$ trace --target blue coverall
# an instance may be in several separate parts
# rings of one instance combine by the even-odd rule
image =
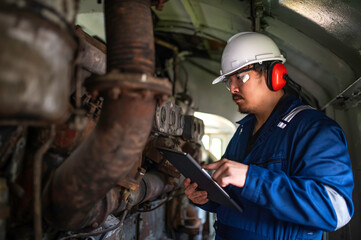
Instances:
[[[343,131],[337,123],[317,110],[307,108],[297,97],[288,97],[278,105],[263,126],[255,143],[250,152],[246,154],[247,145],[255,122],[255,115],[249,115],[240,121],[238,129],[231,140],[223,157],[249,165],[245,186],[241,188],[230,185],[225,188],[231,197],[244,208],[244,213],[239,213],[227,207],[211,201],[199,207],[205,210],[217,213],[216,232],[216,239],[275,240],[288,239],[322,239],[322,231],[333,231],[345,225],[352,217],[354,209],[352,201],[353,179],[351,164]]]

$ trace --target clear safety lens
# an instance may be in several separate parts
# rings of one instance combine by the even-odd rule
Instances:
[[[248,81],[250,77],[248,73],[243,75],[239,74],[234,77],[236,81],[238,87],[239,86],[240,86]],[[229,91],[232,83],[232,78],[230,77],[226,77],[224,80],[224,82],[226,86],[226,87]]]

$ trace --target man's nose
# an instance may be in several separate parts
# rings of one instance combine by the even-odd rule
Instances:
[[[233,79],[232,80],[230,86],[230,92],[233,93],[239,92],[239,85],[237,81]]]

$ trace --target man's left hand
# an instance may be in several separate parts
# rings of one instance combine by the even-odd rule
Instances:
[[[221,187],[225,187],[231,184],[235,186],[242,187],[244,187],[246,179],[249,166],[241,163],[237,162],[224,158],[216,162],[201,166],[205,169],[211,170],[215,170],[212,177]]]

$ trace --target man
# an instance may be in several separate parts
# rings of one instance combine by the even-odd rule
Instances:
[[[284,65],[285,59],[274,42],[267,36],[257,33],[239,33],[229,39],[222,56],[222,66],[221,75],[213,83],[224,82],[229,89],[241,113],[250,113],[245,118],[238,122],[240,125],[230,142],[221,160],[204,166],[204,168],[214,170],[213,179],[226,189],[229,195],[244,208],[243,213],[238,213],[224,206],[208,200],[206,192],[197,190],[197,183],[191,183],[189,178],[184,181],[186,195],[194,203],[205,210],[217,213],[216,232],[216,239],[276,240],[285,239],[322,239],[322,231],[333,231],[345,225],[351,219],[354,210],[352,201],[353,177],[344,133],[337,123],[320,112],[303,103],[296,97],[285,94],[283,87],[288,79]]]

